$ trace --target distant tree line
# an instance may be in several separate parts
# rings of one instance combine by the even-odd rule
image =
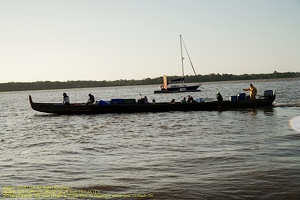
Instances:
[[[0,92],[9,91],[41,90],[56,89],[79,88],[102,87],[120,86],[137,85],[141,85],[162,84],[162,77],[158,77],[156,78],[148,78],[140,80],[123,80],[123,79],[112,81],[79,81],[81,80],[75,81],[71,81],[61,82],[57,81],[53,82],[49,81],[25,82],[18,82],[0,83]],[[274,71],[273,73],[265,74],[245,74],[241,75],[225,74],[214,74],[191,76],[185,76],[186,82],[207,82],[220,81],[243,80],[268,79],[281,78],[289,78],[300,77],[300,72],[284,72],[282,73]],[[180,78],[179,76],[169,76],[168,79],[169,80]]]
[[[300,72],[285,72],[279,73],[281,72],[274,71],[273,73],[263,74],[246,74],[240,75],[226,74],[222,74],[216,73],[218,74],[211,73],[213,74],[204,75],[190,76],[186,77],[186,80],[189,82],[205,82],[224,81],[243,80],[248,80],[263,79],[267,79],[286,78],[291,78],[300,77]]]

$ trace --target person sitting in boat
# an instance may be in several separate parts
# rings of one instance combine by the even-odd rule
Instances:
[[[194,98],[192,96],[188,95],[188,98],[187,103],[195,103]]]
[[[156,103],[155,99],[152,99],[152,104],[155,104]]]
[[[144,96],[143,100],[144,104],[145,104],[149,103],[147,97],[148,96]]]
[[[162,90],[166,90],[165,86],[163,85],[161,85],[160,88]]]
[[[141,99],[139,99],[137,103],[140,104],[148,104],[149,103],[147,97],[148,96],[144,96],[144,98],[141,97]]]
[[[89,98],[86,104],[87,105],[93,105],[93,104],[95,101],[95,99],[93,95],[91,94],[87,95],[89,96]]]
[[[223,101],[223,98],[221,94],[220,93],[219,91],[216,96],[218,101]]]
[[[69,96],[65,93],[63,93],[63,104],[65,105],[69,105],[70,103]]]
[[[149,103],[147,97],[148,96],[144,96],[144,98],[142,98],[139,100],[138,101],[139,104],[145,104]]]
[[[184,97],[181,102],[182,104],[186,104],[187,103],[186,98],[187,97]]]
[[[170,103],[173,104],[175,104],[175,99],[172,99]]]
[[[247,91],[249,91],[250,99],[255,99],[256,97],[257,91],[256,87],[253,86],[253,84],[250,84],[250,88],[244,89],[242,90]]]

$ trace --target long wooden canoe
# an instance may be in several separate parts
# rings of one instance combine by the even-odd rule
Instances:
[[[46,113],[63,114],[93,114],[116,113],[126,113],[149,112],[159,112],[182,111],[217,111],[238,109],[251,108],[269,107],[273,106],[273,102],[277,96],[274,95],[253,100],[222,101],[221,102],[217,101],[209,102],[184,104],[180,103],[170,103],[166,102],[153,104],[151,103],[144,104],[132,103],[133,102],[128,103],[124,102],[120,103],[115,103],[103,105],[99,104],[93,105],[87,105],[83,103],[75,103],[68,105],[64,105],[61,103],[37,103],[33,102],[32,98],[29,94],[29,101],[31,106],[33,110]]]

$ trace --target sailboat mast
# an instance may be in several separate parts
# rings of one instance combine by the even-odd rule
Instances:
[[[190,57],[188,51],[184,42],[182,38],[181,41],[185,49],[187,55],[189,59],[191,66],[196,77],[198,82],[199,82],[199,80],[193,65]]]
[[[184,72],[184,66],[183,62],[184,58],[183,58],[182,43],[182,37],[180,34],[180,40],[181,54],[181,60],[182,68],[182,72],[183,84],[185,82],[184,77],[185,77]]]

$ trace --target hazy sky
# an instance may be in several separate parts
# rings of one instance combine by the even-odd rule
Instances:
[[[109,80],[154,78],[164,75],[181,75],[181,67],[179,35],[182,35],[197,73],[201,74],[220,73],[240,74],[249,73],[265,73],[293,71],[300,71],[300,0],[0,0],[0,65],[1,69],[0,82],[7,82],[89,80]],[[186,55],[185,64],[186,74],[193,74]]]

